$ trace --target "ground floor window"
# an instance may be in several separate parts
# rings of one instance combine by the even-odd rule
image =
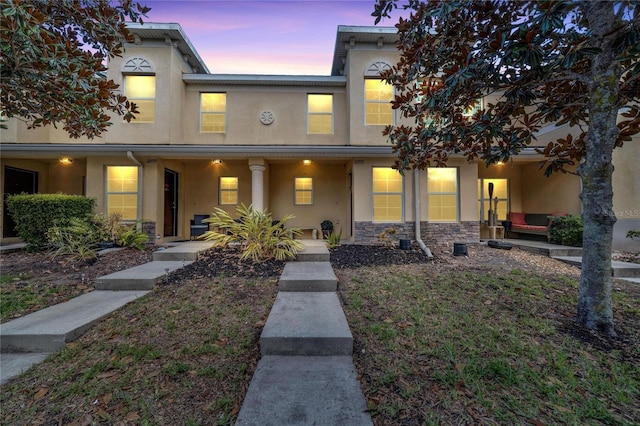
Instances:
[[[458,168],[444,167],[442,168],[427,168],[427,174],[428,206],[428,220],[435,222],[453,222],[458,221]]]
[[[106,169],[106,206],[107,214],[116,213],[122,213],[124,220],[137,220],[138,190],[138,167],[134,166],[108,166]]]
[[[219,188],[219,205],[234,205],[238,204],[238,177],[220,177]]]
[[[373,221],[395,222],[399,222],[403,220],[403,178],[398,171],[390,167],[373,167],[372,175],[373,217]]]
[[[497,219],[502,221],[507,219],[507,213],[509,210],[508,179],[478,179],[478,209],[479,217],[481,222],[488,222],[489,218],[488,211],[495,209],[495,200],[497,197]],[[493,186],[493,190],[492,194],[493,200],[490,199],[489,192],[489,187],[491,183]]]
[[[309,177],[296,177],[294,184],[294,205],[313,205],[313,178]]]

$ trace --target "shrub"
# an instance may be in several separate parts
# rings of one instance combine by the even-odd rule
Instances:
[[[549,236],[549,241],[554,244],[558,244],[570,246],[581,247],[582,243],[583,226],[581,216],[570,215],[568,216],[555,216],[551,218],[551,222],[548,228]]]
[[[626,238],[635,239],[640,239],[640,230],[629,230],[626,235]]]
[[[240,216],[238,220],[234,220],[228,212],[216,207],[210,218],[204,220],[204,222],[212,223],[217,230],[208,231],[203,234],[203,239],[214,242],[214,246],[225,246],[234,243],[240,244],[242,251],[241,259],[250,259],[257,262],[263,259],[272,259],[283,260],[294,258],[304,246],[293,237],[302,233],[298,228],[285,228],[285,223],[294,216],[287,215],[279,221],[273,221],[271,214],[265,211],[253,211],[251,206],[241,205],[236,209]]]
[[[330,232],[327,236],[328,247],[333,248],[339,246],[341,241],[342,233],[342,227],[339,232],[337,234],[334,232]]]
[[[19,236],[27,245],[27,251],[40,251],[45,249],[47,245],[47,231],[54,224],[60,227],[69,226],[71,218],[85,218],[91,215],[95,206],[95,199],[77,195],[51,194],[20,194],[8,196],[6,201],[8,209],[16,224],[16,229]]]
[[[97,258],[97,244],[102,240],[99,230],[92,221],[81,218],[71,218],[68,226],[64,227],[55,226],[50,228],[47,233],[48,243],[53,257],[62,256],[68,256],[75,260],[90,262]]]
[[[144,245],[148,240],[148,236],[143,232],[138,229],[138,223],[133,224],[128,226],[121,226],[120,231],[117,236],[117,241],[120,246],[125,247],[133,247],[140,250],[144,249]]]

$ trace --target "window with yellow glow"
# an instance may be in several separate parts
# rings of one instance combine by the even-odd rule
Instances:
[[[238,177],[220,177],[219,186],[219,205],[234,205],[238,204]]]
[[[333,95],[329,94],[308,94],[308,134],[333,134]]]
[[[468,108],[463,112],[463,116],[468,117],[472,117],[474,114],[482,109],[482,99],[478,99],[474,101],[473,105]]]
[[[427,168],[427,175],[428,207],[428,217],[429,221],[438,222],[454,222],[458,220],[458,177],[457,168]]]
[[[109,166],[106,171],[107,215],[114,213],[122,213],[124,220],[137,220],[138,190],[138,167],[134,166]]]
[[[393,87],[385,82],[378,79],[365,79],[365,125],[389,125],[394,123],[394,115],[391,103],[394,94]]]
[[[313,178],[309,177],[300,177],[295,179],[294,187],[295,187],[294,194],[294,205],[313,205]]]
[[[509,210],[508,179],[478,179],[478,217],[484,222],[489,220],[488,210],[493,210],[495,205],[495,198],[498,197],[497,210],[497,220],[507,220],[507,213]],[[493,200],[490,200],[489,195],[489,183],[493,183]]]
[[[226,133],[226,93],[201,93],[200,108],[201,106],[201,118],[200,129],[202,133]]]
[[[153,123],[155,120],[156,76],[129,75],[125,75],[125,94],[128,100],[136,104],[138,108],[139,112],[131,122],[134,123]]]
[[[403,178],[397,170],[389,167],[374,167],[372,170],[373,206],[373,220],[383,222],[398,222],[403,220]]]

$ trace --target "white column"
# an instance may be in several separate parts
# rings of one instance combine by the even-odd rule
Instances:
[[[266,167],[263,165],[258,165],[254,164],[249,166],[252,173],[252,204],[254,211],[260,211],[264,210],[264,171]]]

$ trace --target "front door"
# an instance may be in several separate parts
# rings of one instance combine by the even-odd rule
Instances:
[[[24,193],[32,194],[38,192],[38,172],[26,170],[5,166],[4,192],[3,217],[3,237],[16,237],[18,235],[15,229],[15,222],[8,212],[6,200],[8,195]]]
[[[178,173],[169,169],[165,169],[164,190],[164,237],[177,236],[178,212]]]

